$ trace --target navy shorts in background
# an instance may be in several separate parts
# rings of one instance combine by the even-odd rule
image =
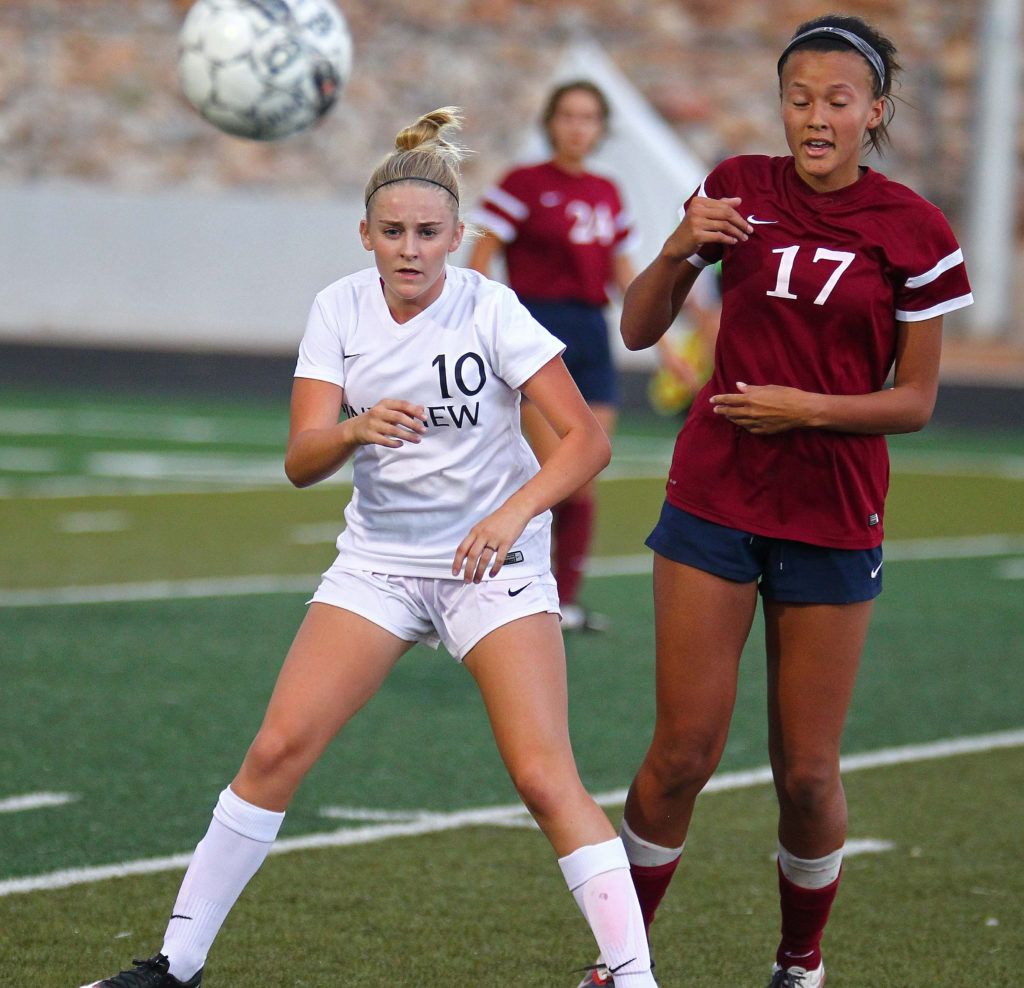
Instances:
[[[759,593],[767,600],[787,603],[842,604],[872,600],[882,591],[882,548],[864,549],[838,549],[758,535],[714,523],[677,508],[666,501],[656,526],[645,544],[664,557],[729,580],[745,583],[757,581]]]
[[[567,346],[561,357],[587,403],[618,405],[617,378],[612,358],[607,325],[602,308],[588,304],[568,301],[550,302],[531,299],[520,299],[534,318]]]

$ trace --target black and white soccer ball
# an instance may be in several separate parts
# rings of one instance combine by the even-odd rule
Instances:
[[[255,140],[272,141],[290,136],[314,124],[330,110],[348,79],[352,61],[352,41],[345,17],[331,0],[197,0],[189,10],[180,30],[178,72],[184,95],[204,119],[226,133]]]

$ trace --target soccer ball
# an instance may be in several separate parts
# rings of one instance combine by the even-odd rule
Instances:
[[[351,69],[352,43],[345,18],[331,0],[195,0],[180,30],[178,71],[184,95],[204,119],[228,134],[260,141],[278,140],[307,128],[328,113],[348,78]]]

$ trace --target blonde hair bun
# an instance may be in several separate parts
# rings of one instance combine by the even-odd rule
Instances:
[[[400,131],[395,140],[395,149],[377,166],[366,186],[364,200],[367,209],[374,194],[383,186],[409,180],[429,183],[447,191],[455,201],[457,212],[461,197],[460,163],[467,152],[463,147],[447,139],[444,132],[459,129],[462,123],[462,111],[459,107],[446,106],[423,115],[416,122]]]

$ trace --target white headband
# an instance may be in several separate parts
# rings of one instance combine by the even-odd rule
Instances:
[[[835,36],[853,47],[869,62],[879,81],[881,90],[885,90],[886,78],[885,65],[881,56],[873,46],[858,35],[841,28],[829,26],[820,26],[807,31],[795,37],[790,41],[780,57],[777,68],[780,76],[783,63],[793,48],[807,40],[820,36]]]

